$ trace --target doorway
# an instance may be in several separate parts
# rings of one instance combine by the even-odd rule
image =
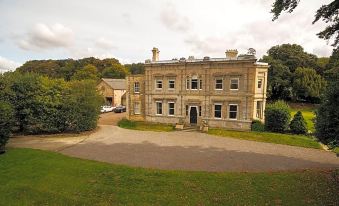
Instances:
[[[193,106],[191,107],[190,108],[190,124],[197,124],[197,113],[198,115],[197,111],[197,107]]]

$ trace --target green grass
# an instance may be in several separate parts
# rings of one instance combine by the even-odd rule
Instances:
[[[235,138],[240,139],[251,140],[255,141],[272,143],[296,146],[309,148],[313,148],[320,149],[321,147],[319,143],[312,138],[310,137],[299,135],[282,134],[278,133],[263,132],[245,131],[233,131],[215,128],[210,128],[208,132],[210,134],[219,136]]]
[[[123,119],[118,122],[118,126],[123,128],[130,129],[148,131],[153,131],[166,132],[173,131],[175,130],[173,125],[168,124],[152,123],[140,121],[133,121],[125,119]]]
[[[331,150],[336,153],[338,156],[339,154],[339,147],[336,147]]]
[[[57,153],[28,149],[11,149],[5,154],[0,156],[0,205],[337,205],[339,200],[337,195],[338,185],[333,178],[339,171],[315,171],[260,173],[216,173],[198,172],[166,171],[126,167],[68,157]]]
[[[316,109],[315,105],[309,104],[303,104],[305,105],[299,104],[290,104],[291,110],[291,117],[293,118],[295,114],[299,111],[301,111],[304,118],[307,124],[308,130],[312,132],[313,134],[315,131],[315,129],[313,120],[315,117],[315,113],[314,113]]]

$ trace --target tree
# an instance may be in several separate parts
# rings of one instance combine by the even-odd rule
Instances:
[[[298,67],[294,73],[293,82],[293,87],[294,97],[297,99],[309,100],[310,101],[319,100],[321,94],[325,87],[326,83],[324,79],[319,75],[318,75],[314,69],[308,68],[304,68]]]
[[[330,3],[326,5],[322,5],[317,11],[315,15],[315,18],[312,23],[313,24],[320,20],[320,19],[324,21],[328,24],[329,24],[325,29],[317,34],[319,38],[321,38],[327,40],[334,36],[334,43],[331,45],[335,47],[339,45],[339,20],[338,16],[339,12],[339,0],[335,0]],[[294,11],[294,10],[298,5],[300,1],[301,0],[275,0],[272,7],[271,12],[274,16],[273,17],[273,21],[277,19],[280,15],[282,11],[287,11],[290,13]]]
[[[4,148],[9,138],[14,121],[13,109],[11,105],[7,102],[3,101],[0,101],[0,144],[0,154],[4,152],[5,150]]]
[[[94,66],[90,64],[85,66],[84,65],[83,69],[79,70],[76,71],[72,78],[74,80],[83,80],[88,79],[97,80],[98,78],[97,68]]]
[[[339,73],[334,73],[329,80],[326,89],[322,98],[322,101],[316,113],[316,119],[315,123],[316,135],[318,139],[325,143],[331,143],[335,145],[339,145],[339,111],[338,107],[339,103]]]
[[[114,65],[114,67],[112,66],[105,68],[102,72],[102,77],[105,78],[109,78],[124,79],[127,73],[128,73],[126,68],[123,66],[119,64],[120,65]]]
[[[144,64],[142,63],[136,63],[138,64],[133,63],[131,64],[125,64],[125,67],[128,69],[129,73],[134,74],[144,74]]]
[[[280,132],[280,133],[284,132],[289,129],[288,128],[290,119],[291,118],[289,106],[283,101],[279,100],[271,104],[267,104],[265,111],[265,129],[269,131],[276,132]]]
[[[276,100],[278,99],[289,100],[292,98],[293,91],[292,84],[294,72],[296,68],[300,67],[317,68],[317,57],[304,51],[303,47],[299,45],[293,44],[282,44],[270,48],[260,61],[267,62],[270,66],[268,73],[268,95],[269,99]]]
[[[305,120],[300,111],[298,111],[294,116],[294,117],[291,122],[290,125],[291,132],[295,134],[306,134],[307,132],[307,124]]]

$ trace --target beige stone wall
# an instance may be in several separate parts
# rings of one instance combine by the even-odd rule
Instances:
[[[125,94],[126,90],[114,90],[114,97],[113,106],[116,106],[123,105],[122,100],[122,96]]]
[[[144,75],[131,75],[127,77],[127,87],[126,96],[127,118],[131,120],[140,121],[144,121],[145,119],[145,104],[144,95],[145,97]],[[140,114],[136,114],[135,110],[134,112],[136,102],[140,104]],[[140,87],[139,89],[140,91],[139,92],[135,92],[134,90],[134,86],[135,82],[138,82]]]
[[[102,81],[97,85],[97,89],[101,95],[105,98],[108,97],[112,98],[112,102],[111,106],[117,106],[122,105],[122,95],[127,91],[125,90],[115,90],[106,83],[103,81]]]
[[[130,106],[133,101],[144,101],[144,108],[143,113],[145,120],[154,122],[169,123],[178,123],[180,119],[184,120],[186,124],[190,123],[189,112],[191,107],[197,107],[198,111],[197,124],[200,125],[202,120],[206,120],[211,127],[221,127],[231,129],[235,129],[246,130],[250,129],[250,125],[256,114],[256,101],[261,100],[265,103],[266,96],[267,66],[259,66],[252,60],[250,61],[235,61],[184,63],[158,64],[146,64],[145,69],[145,75],[136,77],[131,76],[128,78],[130,82],[134,81],[138,78],[144,78],[144,95],[142,100],[139,95],[131,94],[129,102]],[[197,76],[198,82],[202,79],[202,87],[195,90],[186,90],[186,80]],[[236,120],[230,120],[228,117],[229,104],[238,104],[238,114]],[[222,119],[214,119],[214,103],[222,104]],[[168,111],[168,102],[175,102],[175,116],[169,116]],[[239,86],[238,90],[231,90],[230,85],[230,81],[234,78],[239,79]],[[156,115],[156,102],[160,100],[163,104],[163,115]],[[215,90],[215,83],[216,79],[223,79],[223,90]],[[259,77],[263,79],[263,89],[259,91],[257,88],[257,82]],[[161,80],[163,85],[162,89],[156,89],[156,80]],[[175,80],[175,89],[169,88],[169,80]],[[189,108],[188,115],[186,113],[186,106]],[[199,116],[199,109],[201,109],[201,116]]]

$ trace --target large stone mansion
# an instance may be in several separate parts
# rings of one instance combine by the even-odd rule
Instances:
[[[131,75],[127,77],[127,118],[133,120],[139,120],[153,122],[192,125],[199,125],[203,124],[212,127],[218,127],[241,130],[249,130],[253,119],[263,120],[266,100],[267,76],[268,64],[259,62],[258,63],[253,51],[239,56],[237,50],[227,50],[225,58],[215,58],[205,57],[202,59],[196,59],[191,56],[187,59],[183,58],[163,61],[159,61],[159,51],[156,47],[152,49],[153,55],[152,60],[146,60],[145,65],[145,73],[141,75]]]

